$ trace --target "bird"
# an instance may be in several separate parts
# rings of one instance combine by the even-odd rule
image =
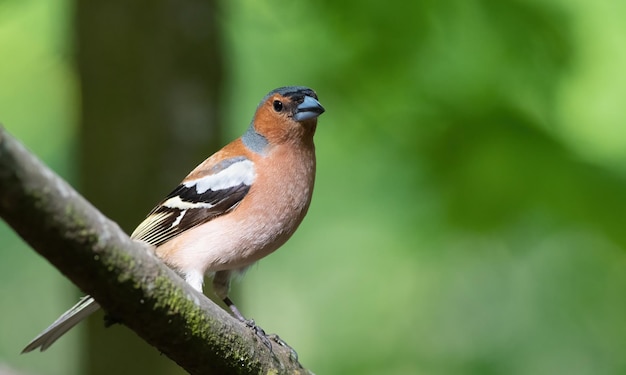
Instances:
[[[178,273],[193,288],[202,293],[205,276],[212,276],[213,291],[225,304],[236,318],[254,329],[259,334],[265,334],[252,320],[247,320],[228,296],[232,278],[245,272],[251,265],[279,248],[292,236],[304,218],[310,206],[316,174],[316,159],[313,138],[316,130],[318,117],[325,111],[313,89],[301,86],[284,86],[271,91],[259,102],[250,124],[244,134],[209,157],[189,173],[176,188],[159,203],[137,227],[131,235],[131,239],[148,244],[163,262]],[[93,297],[85,296],[28,344],[22,354],[39,348],[42,352],[73,327],[101,307]]]

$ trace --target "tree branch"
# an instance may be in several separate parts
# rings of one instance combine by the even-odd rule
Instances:
[[[94,297],[110,315],[133,330],[141,337],[192,374],[234,374],[283,373],[310,374],[291,355],[289,350],[274,343],[271,351],[258,339],[254,333],[204,296],[190,287],[174,272],[166,266],[144,246],[131,240],[117,225],[103,215],[65,182],[28,151],[0,125],[0,216],[30,245],[84,291]]]

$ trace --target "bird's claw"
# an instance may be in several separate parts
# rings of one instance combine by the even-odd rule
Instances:
[[[266,347],[272,352],[272,345],[268,336],[265,332],[260,326],[256,325],[255,321],[251,319],[247,319],[243,321],[245,325],[249,327],[257,336]]]
[[[293,360],[298,361],[298,356],[297,352],[276,334],[267,334],[260,326],[256,325],[255,321],[251,319],[247,319],[243,321],[260,339],[263,344],[273,353],[271,341],[275,342],[279,345],[288,349]]]
[[[279,345],[286,348],[290,351],[291,356],[293,360],[298,361],[298,353],[289,345],[276,334],[271,334],[267,335],[267,337]]]
[[[257,325],[253,319],[246,319],[237,308],[231,300],[227,296],[223,300],[224,302],[229,308],[233,313],[234,316],[252,330],[253,330],[257,337],[259,337],[263,344],[273,353],[272,345],[270,340],[274,341],[279,345],[288,349],[289,349],[291,358],[297,362],[298,360],[298,353],[276,334],[272,334],[268,335],[262,328]]]

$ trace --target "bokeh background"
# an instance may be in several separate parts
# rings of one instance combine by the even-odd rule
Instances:
[[[233,288],[244,312],[270,332],[276,332],[298,351],[303,365],[321,374],[626,374],[626,76],[626,3],[618,0],[530,0],[344,1],[286,2],[271,0],[148,2],[42,0],[0,1],[0,123],[128,231],[197,163],[246,129],[256,105],[265,92],[282,85],[306,85],[315,88],[327,112],[321,117],[317,132],[318,178],[311,210],[297,234],[280,250],[251,269]],[[55,375],[129,373],[180,374],[181,370],[122,326],[102,329],[102,314],[77,328],[45,353],[18,354],[25,344],[75,301],[80,292],[0,222],[0,365],[27,374]]]

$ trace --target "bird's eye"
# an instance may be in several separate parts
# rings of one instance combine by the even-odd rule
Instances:
[[[281,112],[283,108],[283,103],[281,101],[277,100],[276,99],[273,103],[273,107],[276,112]]]

